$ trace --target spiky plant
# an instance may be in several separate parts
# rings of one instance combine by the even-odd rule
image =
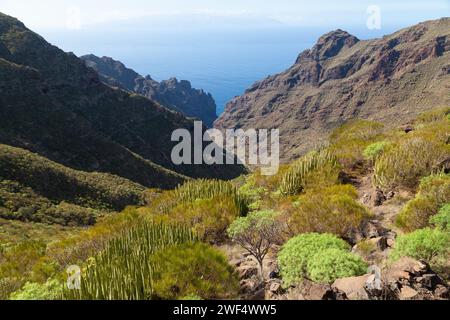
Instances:
[[[300,194],[303,190],[305,186],[307,177],[314,171],[326,165],[330,165],[334,167],[338,167],[338,162],[335,156],[330,151],[326,150],[315,151],[310,153],[303,157],[292,165],[290,169],[285,173],[281,181],[280,188],[281,193],[285,195],[295,195]]]
[[[82,273],[81,286],[79,290],[64,289],[63,298],[71,300],[147,300],[153,297],[152,281],[152,275],[157,266],[153,265],[150,258],[157,251],[175,245],[197,242],[197,238],[188,228],[178,225],[155,224],[144,222],[123,232],[116,238],[110,241],[105,250],[90,260]]]
[[[248,212],[248,202],[247,198],[239,193],[237,188],[230,182],[218,180],[192,180],[180,186],[171,193],[169,202],[166,197],[160,204],[159,202],[157,209],[162,213],[168,214],[171,209],[180,204],[186,204],[195,202],[197,200],[201,200],[212,199],[216,197],[229,197],[233,199],[239,210],[241,216],[245,216]]]

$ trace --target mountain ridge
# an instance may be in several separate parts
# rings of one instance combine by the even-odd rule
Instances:
[[[0,70],[2,74],[0,81],[0,143],[26,149],[39,154],[51,160],[77,170],[106,172],[121,176],[148,187],[171,188],[185,180],[184,176],[222,179],[233,178],[245,170],[240,166],[175,166],[171,160],[171,152],[175,143],[171,141],[171,135],[174,130],[184,128],[193,131],[194,123],[180,114],[167,109],[159,104],[146,98],[107,86],[101,82],[96,72],[86,66],[84,62],[71,53],[66,53],[45,41],[42,37],[26,28],[21,21],[0,13]]]
[[[360,40],[344,31],[336,30],[321,37],[313,48],[306,50],[299,55],[294,65],[282,73],[271,76],[255,83],[241,96],[235,98],[227,104],[225,113],[215,122],[215,127],[222,130],[233,127],[248,128],[279,128],[281,136],[281,155],[284,162],[290,161],[300,156],[318,144],[325,144],[329,133],[335,128],[347,121],[357,118],[379,121],[390,127],[406,123],[419,113],[446,104],[450,104],[450,41],[450,18],[443,18],[426,22],[404,29],[380,39]]]
[[[160,82],[156,81],[149,75],[144,77],[133,70],[128,68],[121,62],[105,56],[100,58],[92,54],[79,57],[85,61],[87,66],[95,70],[99,75],[101,80],[109,85],[119,87],[132,92],[139,94],[159,103],[170,109],[184,114],[189,117],[194,117],[203,121],[207,127],[212,127],[213,122],[217,119],[217,106],[212,96],[201,89],[194,89],[188,80],[179,80],[175,78],[171,78]]]

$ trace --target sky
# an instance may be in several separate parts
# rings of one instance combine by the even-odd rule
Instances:
[[[0,0],[0,11],[18,18],[24,22],[29,27],[39,32],[53,30],[74,30],[95,28],[99,25],[105,25],[119,22],[136,21],[142,18],[151,18],[155,27],[188,28],[197,25],[202,26],[207,25],[211,27],[261,27],[275,25],[300,26],[315,27],[352,26],[366,23],[369,6],[374,5],[380,8],[383,25],[405,25],[414,24],[421,21],[450,15],[450,0],[428,0],[424,1],[410,0],[350,0],[342,1],[320,0],[178,0],[20,0]]]

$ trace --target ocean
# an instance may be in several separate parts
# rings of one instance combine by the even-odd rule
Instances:
[[[189,80],[195,88],[203,89],[212,94],[216,102],[218,115],[222,113],[228,101],[241,94],[255,82],[261,80],[270,75],[284,71],[294,63],[298,55],[304,50],[313,46],[317,39],[330,29],[313,29],[280,27],[260,30],[232,30],[211,31],[199,30],[195,32],[167,32],[163,30],[139,33],[134,30],[118,30],[112,33],[94,32],[51,33],[43,34],[52,43],[67,51],[71,51],[78,55],[91,53],[101,56],[108,56],[120,61],[144,76],[149,75],[154,79],[159,81],[173,77],[182,80]],[[368,34],[363,31],[363,38],[382,34]]]

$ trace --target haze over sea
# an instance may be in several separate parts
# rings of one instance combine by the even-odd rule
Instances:
[[[68,37],[62,34],[49,32],[46,36],[50,41],[67,51],[71,51],[78,55],[91,53],[101,56],[108,56],[121,61],[128,67],[143,75],[149,75],[154,79],[159,81],[174,77],[180,80],[190,80],[194,88],[201,88],[212,94],[217,104],[218,114],[222,113],[227,102],[235,96],[240,95],[252,84],[270,75],[283,71],[293,64],[299,54],[304,50],[313,46],[319,37],[330,30],[325,28],[308,29],[295,27],[280,27],[256,30],[225,30],[213,32],[201,31],[194,33],[169,33],[164,31],[140,34],[134,32],[118,31],[113,34],[105,34],[100,36],[96,33],[79,31]],[[367,38],[379,36],[386,30],[372,32],[364,29],[351,32],[362,38]]]
[[[72,51],[78,56],[91,53],[100,56],[108,56],[118,60],[143,75],[150,75],[156,80],[163,80],[171,77],[191,81],[192,85],[211,93],[216,101],[219,114],[223,111],[225,104],[235,96],[240,95],[253,83],[269,75],[283,71],[294,63],[299,53],[312,46],[322,34],[340,28],[363,39],[383,36],[401,28],[423,21],[449,15],[450,0],[376,0],[346,0],[344,4],[329,0],[280,0],[274,1],[240,0],[215,1],[203,0],[126,0],[48,0],[34,1],[0,0],[0,11],[16,16],[28,26],[65,51]],[[381,29],[369,30],[367,23],[371,15],[379,19]],[[376,10],[371,9],[375,3]]]

